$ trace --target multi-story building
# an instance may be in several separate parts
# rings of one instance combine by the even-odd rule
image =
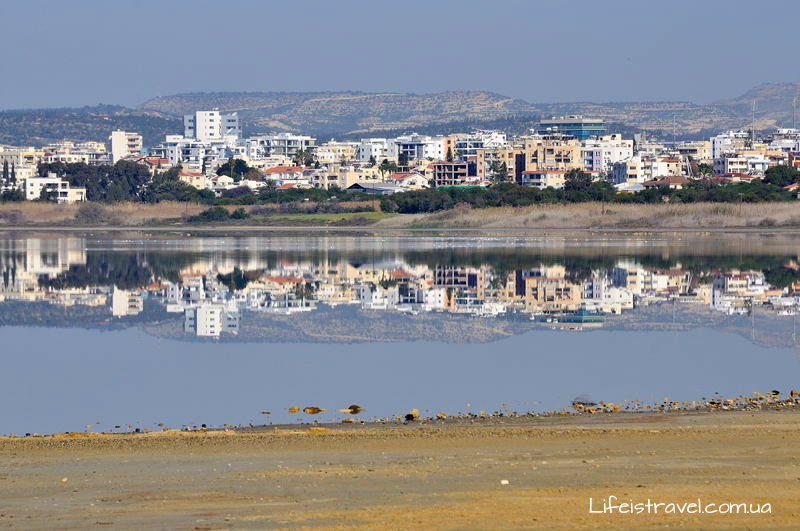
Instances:
[[[32,147],[0,146],[0,166],[6,164],[10,167],[20,168],[24,166],[30,166],[35,167],[42,161],[44,153],[42,150]]]
[[[737,131],[727,131],[710,138],[711,150],[711,158],[715,160],[723,155],[723,153],[733,153],[751,147],[751,133],[742,129]]]
[[[359,144],[355,142],[343,142],[329,141],[317,146],[315,153],[316,159],[322,164],[346,164],[354,162],[356,160]]]
[[[682,175],[686,166],[680,158],[652,156],[640,153],[626,160],[612,164],[611,175],[611,180],[616,184],[630,182],[643,183],[659,177],[677,175]]]
[[[448,162],[445,161],[433,163],[433,187],[461,186],[478,181],[477,177],[476,164],[473,162]]]
[[[601,174],[606,174],[610,172],[613,164],[629,159],[633,156],[633,140],[628,139],[624,139],[618,134],[613,134],[595,138],[591,138],[582,142],[582,157],[583,167],[585,171],[594,172]]]
[[[221,303],[204,302],[194,307],[185,308],[184,319],[185,332],[194,333],[198,336],[217,338],[223,333],[238,334],[240,321],[239,311],[234,301]]]
[[[140,154],[143,147],[142,136],[136,133],[127,132],[120,130],[114,130],[109,137],[111,146],[111,163],[113,164],[122,159],[131,156]]]
[[[57,162],[68,163],[83,163],[91,165],[109,164],[109,154],[104,143],[100,142],[81,142],[63,141],[63,142],[45,145],[42,149],[43,153],[42,162],[49,163]]]
[[[222,140],[226,136],[233,136],[237,138],[241,137],[241,130],[237,112],[228,113],[222,114],[218,109],[207,111],[196,111],[195,113],[184,115],[184,137],[191,138],[203,142]]]
[[[673,148],[679,155],[687,159],[691,158],[691,160],[697,163],[711,163],[713,159],[711,153],[711,142],[703,140],[705,141],[693,141],[681,142],[674,145]]]
[[[545,313],[569,311],[577,311],[581,306],[583,289],[581,285],[569,281],[564,278],[538,277],[527,277],[525,281],[525,307],[528,312],[537,313]]]
[[[404,154],[410,162],[424,159],[441,160],[445,159],[447,154],[444,148],[444,143],[442,137],[436,137],[424,136],[415,133],[398,137],[393,142],[393,153],[399,160]]]
[[[396,155],[393,151],[394,145],[389,139],[383,138],[365,138],[360,140],[357,152],[358,159],[362,162],[368,162],[373,159],[378,164],[383,160],[396,159]]]
[[[574,137],[582,141],[594,136],[597,137],[604,135],[606,131],[606,125],[603,119],[598,119],[586,118],[578,115],[572,115],[563,117],[553,117],[550,119],[540,121],[537,128],[537,134],[542,135],[561,134],[561,135]]]
[[[563,170],[527,170],[522,172],[522,176],[519,184],[526,186],[542,189],[547,188],[552,188],[559,189],[564,187],[567,171]]]
[[[751,152],[741,152],[737,153],[724,153],[718,158],[714,159],[713,170],[716,175],[732,174],[763,175],[772,164],[769,158],[763,154]]]
[[[309,136],[286,133],[276,133],[278,134],[257,135],[248,138],[248,143],[253,144],[256,148],[260,150],[260,156],[266,157],[276,155],[281,155],[291,158],[299,151],[313,151],[316,147],[316,138]]]
[[[50,173],[46,176],[36,176],[27,178],[22,181],[22,186],[27,200],[36,200],[42,198],[62,204],[86,201],[86,189],[79,187],[71,187],[69,182],[59,177],[54,173]]]

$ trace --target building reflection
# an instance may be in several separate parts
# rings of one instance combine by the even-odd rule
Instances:
[[[108,307],[109,322],[125,322],[152,315],[181,315],[184,335],[216,338],[238,335],[248,314],[287,316],[302,321],[306,313],[347,305],[364,312],[393,312],[412,315],[442,313],[490,319],[511,318],[528,320],[535,326],[576,330],[602,327],[616,318],[649,306],[669,303],[706,309],[726,315],[752,314],[756,307],[775,317],[796,315],[800,308],[800,274],[792,257],[768,258],[762,265],[733,261],[733,266],[704,265],[697,259],[688,267],[676,259],[661,267],[648,264],[646,260],[623,256],[606,260],[602,263],[531,259],[526,263],[487,259],[473,264],[468,253],[461,263],[440,264],[406,257],[403,252],[374,253],[368,259],[318,253],[308,256],[267,251],[231,252],[216,250],[176,253],[115,250],[103,253],[89,251],[81,238],[5,240],[0,255],[0,302],[35,302],[66,307]]]

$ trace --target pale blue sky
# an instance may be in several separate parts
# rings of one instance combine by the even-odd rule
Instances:
[[[539,2],[535,1],[311,1],[271,2],[252,0],[165,0],[73,1],[12,0],[0,2],[0,61],[4,66],[0,88],[0,108],[71,106],[104,103],[136,105],[153,96],[194,91],[245,90],[249,91],[344,90],[426,92],[459,89],[489,90],[534,102],[573,101],[684,100],[703,102],[738,95],[760,82],[800,80],[797,64],[800,3],[795,0],[756,2],[734,0],[606,1]]]

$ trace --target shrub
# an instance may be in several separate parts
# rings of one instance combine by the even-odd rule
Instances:
[[[118,215],[111,210],[97,203],[89,202],[80,205],[74,219],[76,223],[87,225],[101,225],[106,224],[110,225],[119,224],[121,221]]]
[[[238,220],[245,219],[249,218],[249,215],[246,209],[242,207],[235,209],[230,215],[230,219],[234,219]]]
[[[12,225],[16,225],[20,224],[24,221],[24,217],[23,213],[19,210],[9,210],[0,212],[0,223],[5,224]]]
[[[194,216],[189,217],[187,221],[191,223],[210,222],[226,221],[231,217],[227,210],[223,207],[217,206],[208,209]]]

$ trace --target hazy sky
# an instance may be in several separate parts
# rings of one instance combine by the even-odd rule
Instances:
[[[0,5],[0,109],[88,105],[101,102],[136,105],[153,96],[182,92],[234,90],[259,91],[345,90],[423,92],[462,89],[489,90],[534,102],[573,101],[686,100],[702,102],[739,95],[757,83],[772,81],[797,81],[800,4],[797,0],[755,2],[744,0],[528,1],[470,0],[336,1],[158,0],[73,1],[1,0]]]

